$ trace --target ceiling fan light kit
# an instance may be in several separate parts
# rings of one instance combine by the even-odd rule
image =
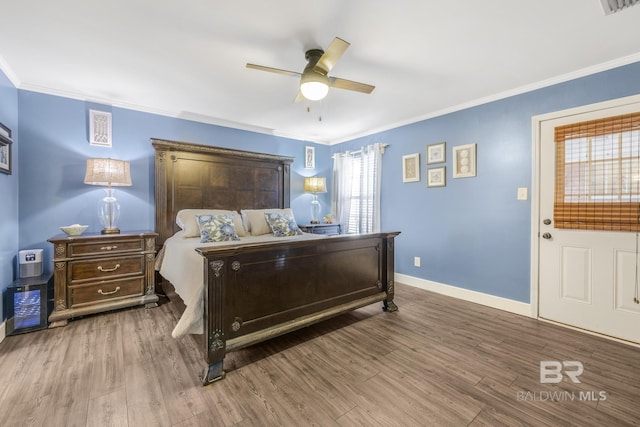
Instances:
[[[311,70],[302,74],[300,82],[300,90],[303,96],[307,99],[313,101],[321,100],[328,94],[329,88],[329,81],[327,76]]]
[[[334,77],[329,77],[328,74],[335,64],[350,45],[348,42],[336,37],[326,51],[319,49],[314,49],[308,50],[305,54],[305,59],[309,62],[302,73],[254,64],[247,63],[245,67],[280,74],[300,77],[299,93],[294,102],[300,102],[303,97],[309,100],[314,101],[323,99],[328,93],[330,87],[370,94],[374,90],[375,86]]]

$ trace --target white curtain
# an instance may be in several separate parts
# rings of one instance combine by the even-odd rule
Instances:
[[[380,231],[380,195],[382,168],[382,155],[384,151],[385,144],[377,143],[363,148],[359,151],[334,154],[332,207],[338,221],[341,225],[343,233],[368,233]]]

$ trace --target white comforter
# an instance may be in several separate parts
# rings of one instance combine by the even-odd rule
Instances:
[[[177,338],[187,334],[203,334],[203,328],[204,258],[194,249],[202,247],[234,245],[245,243],[251,243],[273,241],[281,242],[294,240],[323,238],[327,236],[304,233],[304,235],[281,238],[277,238],[270,234],[259,236],[252,236],[242,237],[240,241],[235,241],[208,243],[200,243],[200,238],[183,238],[184,232],[180,231],[170,238],[166,240],[159,259],[160,263],[159,273],[173,285],[177,294],[181,297],[187,307],[172,332],[172,337]]]

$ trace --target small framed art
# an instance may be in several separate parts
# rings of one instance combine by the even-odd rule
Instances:
[[[0,124],[0,172],[10,175],[12,174],[12,144],[13,142],[11,138],[12,133],[10,129],[1,123]]]
[[[439,143],[430,145],[427,146],[427,164],[441,163],[445,162],[446,144],[444,141]]]
[[[112,147],[112,117],[111,113],[102,111],[93,110],[89,110],[89,133],[90,131],[89,139],[90,145],[106,147]]]
[[[310,146],[306,146],[305,149],[305,169],[314,169],[315,167],[315,147]]]
[[[419,153],[414,153],[416,154],[404,155],[402,159],[403,182],[415,182],[420,180],[420,168]]]
[[[446,166],[441,166],[443,167],[429,168],[427,170],[427,187],[444,187],[446,184]]]
[[[453,147],[453,178],[476,177],[476,144],[468,144],[459,146]]]

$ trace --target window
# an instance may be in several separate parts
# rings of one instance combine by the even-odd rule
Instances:
[[[556,181],[554,211],[554,219],[557,228],[600,230],[640,231],[640,112],[573,124],[555,128],[556,158]]]
[[[332,205],[344,233],[368,233],[380,231],[380,191],[381,157],[385,145],[377,143],[363,148],[359,151],[336,154],[334,158],[334,166],[333,179],[334,187]]]

